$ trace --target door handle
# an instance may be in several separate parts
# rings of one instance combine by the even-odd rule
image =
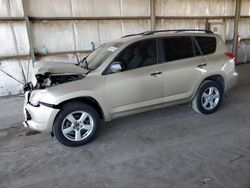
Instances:
[[[152,76],[156,76],[162,74],[162,72],[158,71],[155,72],[150,74]]]
[[[206,63],[202,63],[202,64],[197,65],[197,67],[202,68],[206,66],[207,64]]]

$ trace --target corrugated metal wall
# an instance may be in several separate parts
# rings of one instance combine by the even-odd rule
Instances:
[[[123,19],[79,20],[41,20],[34,19],[31,23],[31,31],[33,42],[35,52],[42,54],[46,52],[52,53],[55,52],[91,50],[92,48],[91,41],[96,47],[103,43],[127,34],[140,32],[150,30],[150,0],[52,0],[26,0],[29,16],[37,18],[44,17],[124,17],[138,17],[138,19]],[[196,28],[204,30],[206,23],[206,19],[166,19],[163,17],[176,16],[233,16],[235,12],[235,0],[155,0],[156,5],[156,29]],[[0,21],[0,57],[16,55],[25,55],[29,54],[29,43],[25,23],[23,20],[16,21]],[[0,60],[0,67],[5,73],[0,71],[0,96],[20,93],[22,90],[22,85],[16,79],[23,83],[31,78],[31,74],[27,76],[28,68],[32,70],[31,58],[25,57],[18,60],[14,59],[4,60]],[[0,0],[0,17],[24,17],[22,2],[21,0]],[[242,38],[250,38],[250,18],[243,18],[240,20],[239,33]],[[243,42],[239,51],[240,61],[249,60],[249,47],[247,42]],[[233,37],[233,19],[226,19],[226,40],[230,41]],[[71,54],[42,57],[40,59],[59,59],[63,60],[76,61],[76,56]],[[243,0],[241,15],[250,16],[250,0]],[[14,78],[9,77],[6,73],[12,75]]]
[[[27,39],[27,33],[25,27],[25,21],[11,22],[0,21],[0,46],[1,44],[0,52],[0,56],[7,56],[21,54],[28,54],[29,50],[29,47]],[[0,96],[12,94],[16,94],[22,92],[22,85],[14,79],[20,80],[19,81],[25,83],[24,69],[23,66],[27,65],[28,59],[18,60],[12,59],[10,60],[0,60],[0,69],[8,74],[12,75],[15,79],[8,76],[4,73],[0,71]],[[0,0],[0,17],[19,17],[23,16],[22,3],[21,1],[11,0]]]

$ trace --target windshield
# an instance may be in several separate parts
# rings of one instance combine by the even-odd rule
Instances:
[[[93,70],[95,70],[97,68],[109,57],[123,44],[122,42],[118,42],[116,43],[106,43],[102,45],[95,50],[91,53],[88,56],[85,61],[88,65],[88,69]]]

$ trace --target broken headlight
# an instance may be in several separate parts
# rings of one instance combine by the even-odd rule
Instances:
[[[36,106],[38,105],[40,100],[46,95],[47,91],[48,90],[33,90],[35,91],[31,91],[33,92],[31,93],[29,102],[33,105]]]

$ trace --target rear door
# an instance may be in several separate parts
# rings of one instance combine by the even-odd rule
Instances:
[[[170,37],[162,38],[161,42],[162,46],[162,66],[164,89],[164,102],[170,102],[189,98],[193,95],[196,88],[203,76],[206,72],[205,68],[207,61],[205,57],[201,55],[200,51],[196,45],[192,37],[186,36],[179,37]]]

